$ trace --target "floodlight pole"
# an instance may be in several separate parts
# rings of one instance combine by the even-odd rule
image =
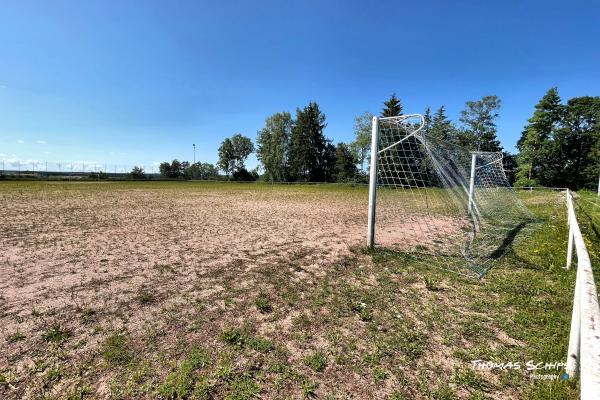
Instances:
[[[378,133],[379,117],[373,117],[372,122],[371,153],[370,175],[369,184],[369,197],[368,220],[368,226],[367,247],[373,248],[375,244],[375,228],[376,206],[377,172],[378,150]]]
[[[476,161],[477,155],[476,153],[472,153],[472,158],[470,176],[469,198],[468,199],[468,214],[472,216],[472,211],[474,203],[474,189],[475,179]]]
[[[193,144],[193,156],[194,164],[196,163],[196,159],[195,152],[196,146],[197,145]]]

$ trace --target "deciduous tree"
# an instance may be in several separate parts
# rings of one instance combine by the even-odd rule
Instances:
[[[367,162],[370,154],[371,140],[371,135],[373,114],[366,112],[356,117],[355,116],[354,131],[355,137],[354,141],[349,145],[356,161],[360,166],[361,170],[365,170],[365,160]]]
[[[484,96],[481,100],[475,101],[466,101],[466,109],[461,112],[460,120],[463,125],[463,129],[457,136],[462,145],[478,151],[484,151],[497,152],[503,150],[497,137],[496,120],[498,118],[501,101],[496,95]]]
[[[282,181],[287,180],[289,163],[289,143],[293,125],[293,121],[289,112],[282,112],[274,114],[266,119],[264,127],[258,132],[257,139],[257,157],[263,166],[265,173],[265,180],[270,181]]]

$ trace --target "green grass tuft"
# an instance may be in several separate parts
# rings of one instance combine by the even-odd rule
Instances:
[[[317,372],[323,372],[327,366],[327,359],[323,353],[319,351],[316,351],[305,357],[304,362],[308,367]]]
[[[51,326],[47,331],[43,333],[42,337],[44,341],[51,343],[61,343],[68,339],[72,335],[71,331],[63,327],[59,324],[54,324],[56,325]]]
[[[129,339],[124,333],[118,332],[112,332],[106,339],[103,344],[101,351],[102,356],[109,364],[116,365],[122,365],[126,364],[132,360],[133,356],[129,346]]]
[[[209,364],[210,359],[207,353],[202,349],[194,346],[189,353],[176,370],[168,374],[163,384],[159,387],[158,392],[163,398],[172,399],[187,399],[192,391],[197,395],[203,394],[210,395],[210,386],[208,381],[199,377],[196,372]]]
[[[258,310],[262,313],[269,313],[273,311],[273,308],[270,301],[269,297],[266,293],[262,292],[260,292],[256,298],[255,300],[255,304]]]

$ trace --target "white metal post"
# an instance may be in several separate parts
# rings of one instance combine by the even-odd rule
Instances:
[[[599,197],[600,195],[600,173],[599,176],[598,190],[597,193]]]
[[[476,161],[477,155],[476,153],[472,153],[472,161],[471,165],[470,182],[469,194],[468,205],[468,211],[469,215],[471,215],[474,201],[474,189],[475,179]]]
[[[576,275],[574,298],[570,331],[568,349],[567,361],[565,369],[569,376],[571,378],[575,377],[579,368],[580,350],[581,342],[581,326],[580,297],[581,283],[580,285],[581,275],[578,267]]]
[[[571,224],[571,213],[572,203],[571,194],[569,189],[567,189],[567,210],[568,216],[567,220],[568,226],[568,244],[567,255],[566,270],[570,268],[572,263],[573,253],[574,236]]]
[[[375,244],[375,229],[376,207],[377,174],[378,148],[378,129],[379,121],[378,117],[373,117],[372,122],[371,153],[370,177],[369,182],[369,197],[368,220],[368,225],[367,246],[372,248]]]

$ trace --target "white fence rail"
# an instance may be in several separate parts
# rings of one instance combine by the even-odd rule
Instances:
[[[600,399],[600,311],[597,292],[590,259],[576,216],[574,200],[571,191],[567,189],[566,193],[569,231],[567,263],[566,269],[570,267],[573,254],[573,246],[577,257],[577,269],[573,308],[566,370],[570,377],[575,377],[579,371],[580,378],[581,400]]]

